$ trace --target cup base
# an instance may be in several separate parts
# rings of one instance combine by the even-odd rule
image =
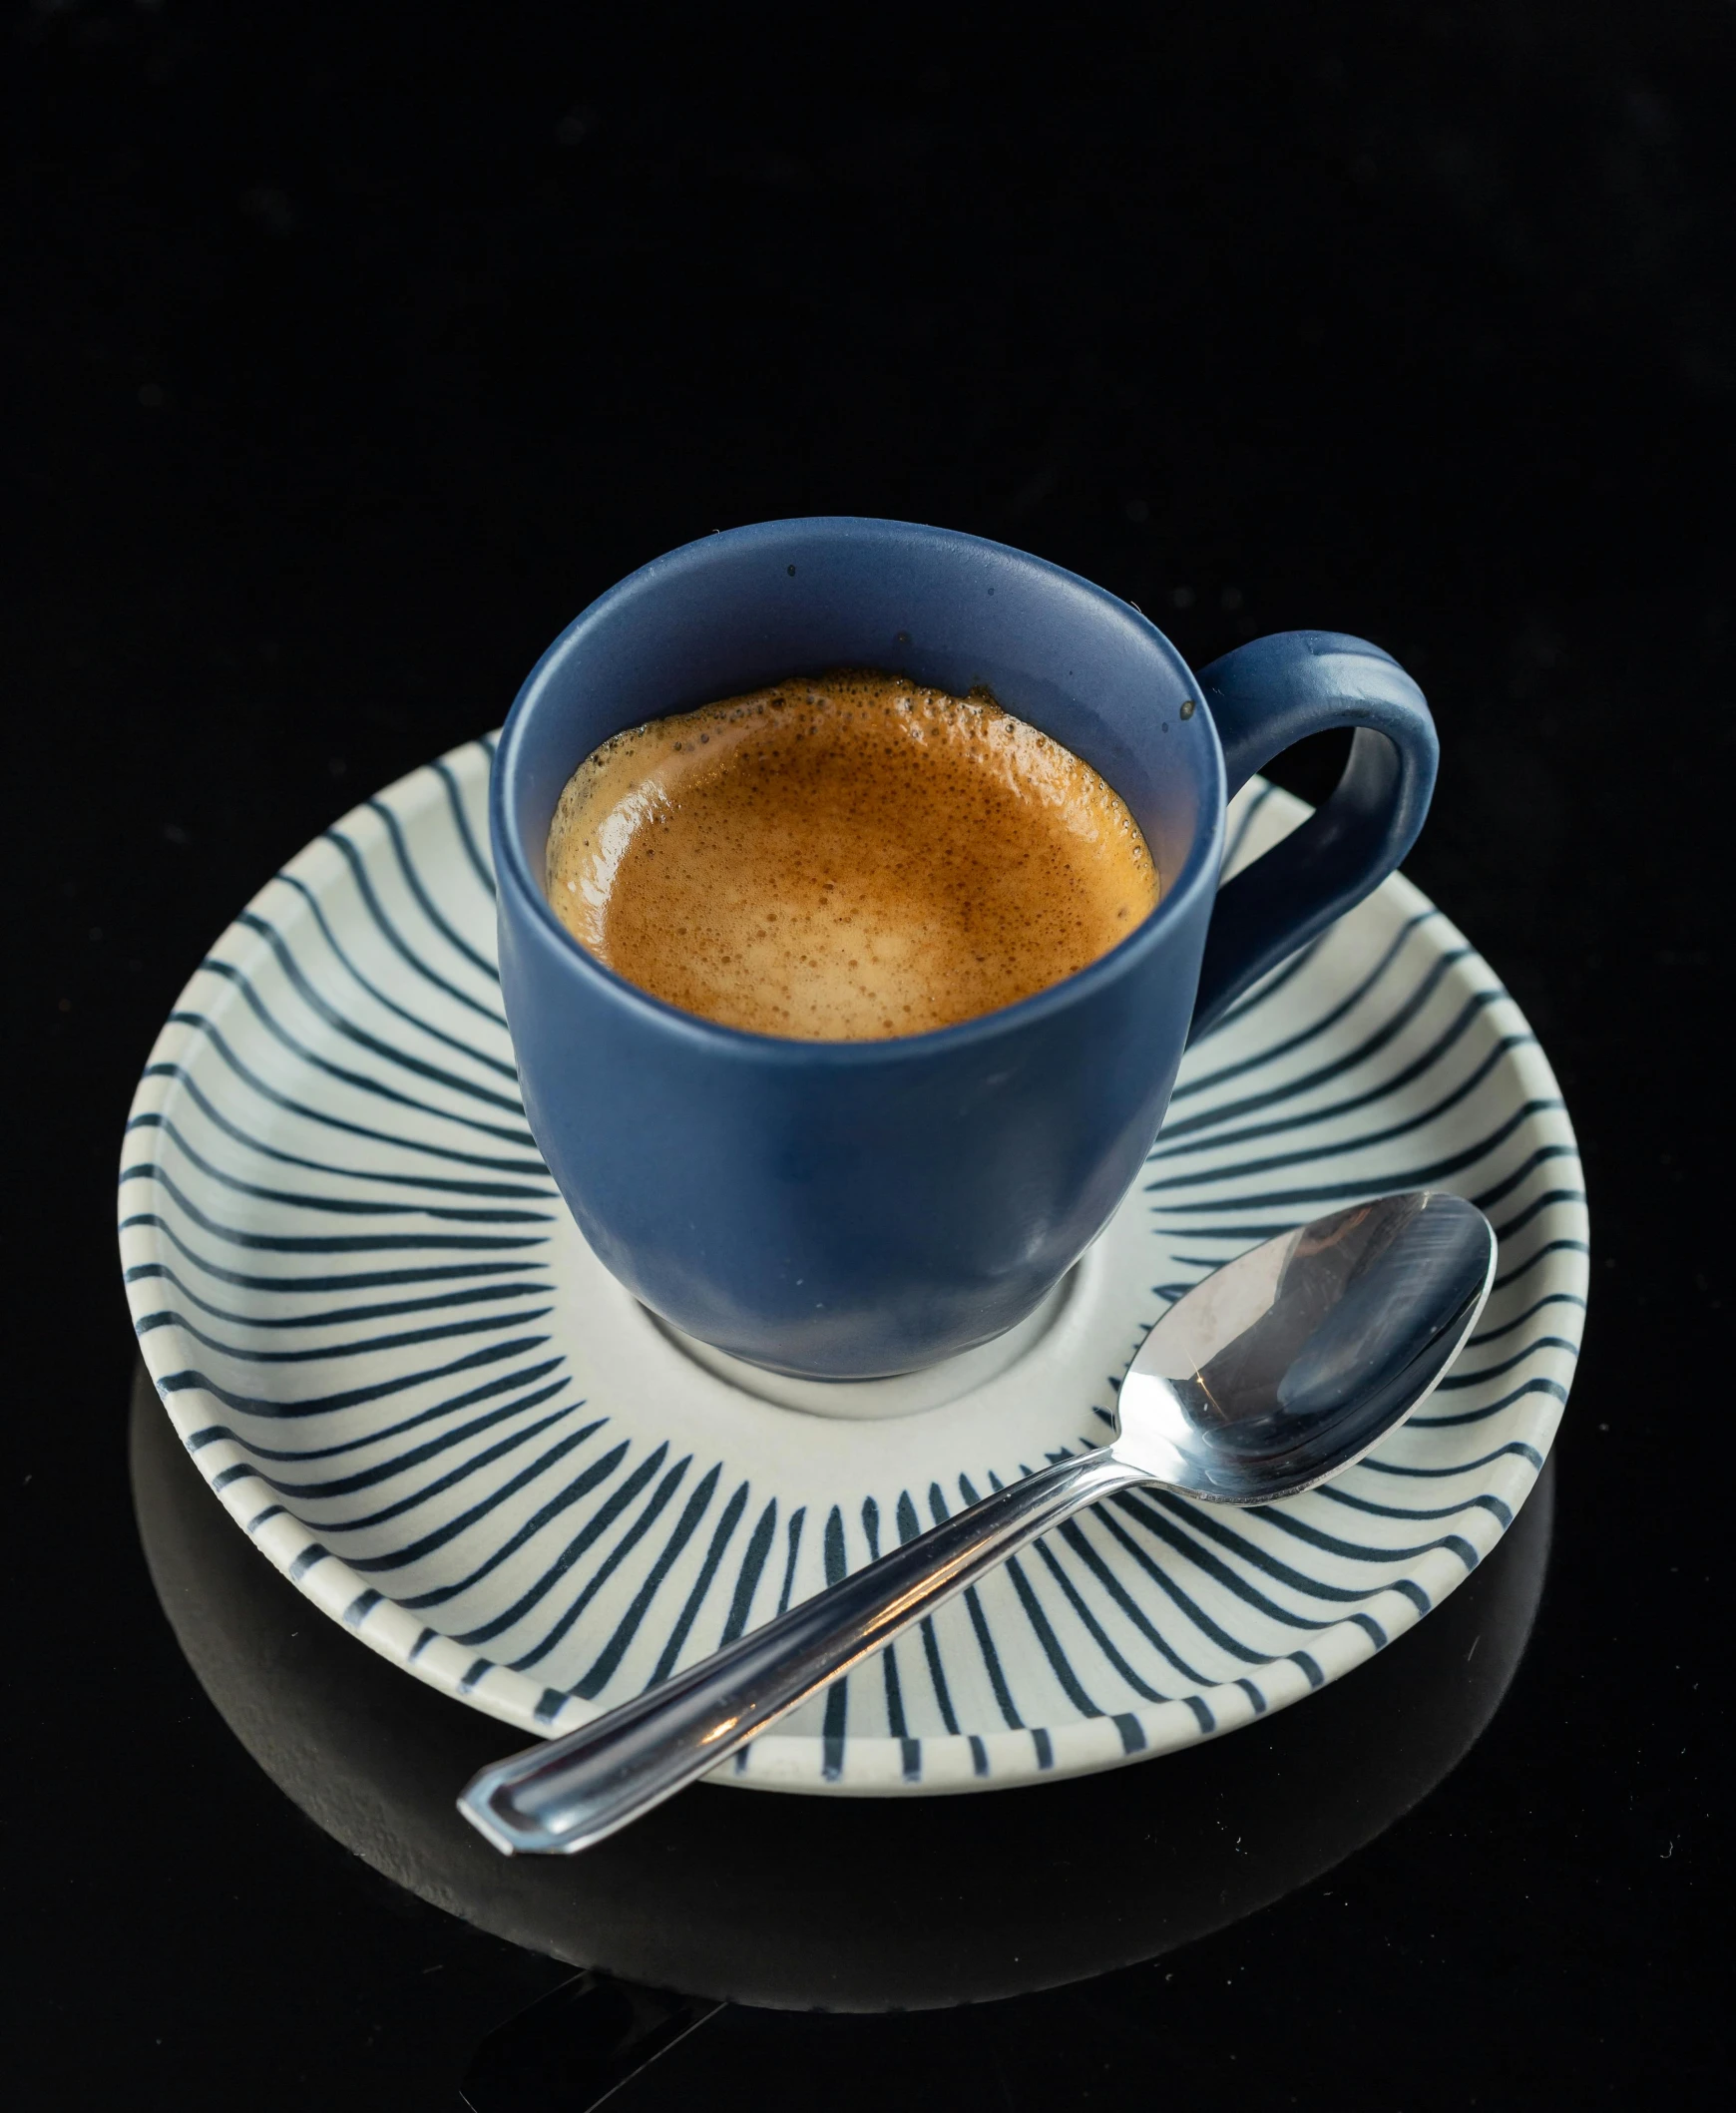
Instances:
[[[888,1419],[920,1414],[955,1401],[1011,1371],[1049,1334],[1073,1296],[1088,1256],[1069,1270],[1026,1318],[991,1341],[913,1373],[869,1380],[823,1380],[780,1374],[755,1365],[702,1342],[647,1308],[639,1309],[668,1343],[715,1377],[770,1404],[818,1416],[850,1420]]]

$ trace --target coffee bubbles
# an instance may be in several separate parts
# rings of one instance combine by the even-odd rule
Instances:
[[[602,963],[651,994],[685,1011],[752,1033],[807,1040],[862,1041],[924,1033],[1002,1008],[1076,973],[1129,935],[1156,905],[1160,881],[1141,833],[1121,799],[1088,764],[979,691],[961,699],[884,673],[851,669],[787,682],[621,732],[583,761],[562,794],[547,844],[547,892],[565,926]]]

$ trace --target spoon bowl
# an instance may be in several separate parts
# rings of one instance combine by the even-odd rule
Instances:
[[[1195,1500],[1247,1506],[1287,1498],[1350,1468],[1434,1391],[1473,1329],[1494,1278],[1494,1230],[1476,1207],[1448,1193],[1423,1189],[1350,1206],[1253,1247],[1190,1290],[1151,1328],[1120,1387],[1118,1429],[1109,1445],[1053,1464],[1004,1487],[696,1665],[586,1726],[479,1773],[459,1799],[459,1810],[502,1853],[571,1853],[602,1840],[712,1769],[778,1719],[1073,1512],[1135,1486],[1154,1484]]]
[[[1273,1502],[1345,1472],[1421,1402],[1445,1374],[1479,1315],[1494,1275],[1496,1244],[1489,1222],[1476,1207],[1449,1193],[1418,1190],[1352,1206],[1260,1244],[1194,1287],[1151,1329],[1120,1388],[1117,1435],[1108,1450],[1174,1491],[1205,1501],[1243,1505]]]

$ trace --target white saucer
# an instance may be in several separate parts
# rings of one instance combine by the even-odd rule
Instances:
[[[158,1039],[129,1122],[121,1185],[121,1256],[144,1356],[178,1431],[232,1516],[311,1601],[426,1682],[527,1730],[566,1729],[621,1701],[1001,1480],[1101,1437],[1119,1377],[1164,1302],[1249,1242],[1353,1197],[1427,1183],[1459,1189],[1489,1210],[1503,1239],[1496,1290],[1472,1347],[1424,1411],[1336,1485],[1252,1514],[1141,1494],[1080,1517],[746,1750],[727,1779],[765,1788],[870,1795],[969,1790],[1112,1766],[1234,1728],[1346,1673],[1426,1614],[1493,1545],[1530,1488],[1562,1412],[1584,1312],[1587,1228],[1573,1135],[1544,1056],[1484,962],[1402,877],[1271,978],[1189,1056],[1147,1174],[1070,1277],[1020,1331],[932,1373],[847,1387],[776,1379],[687,1340],[637,1305],[594,1260],[555,1191],[524,1124],[498,992],[485,814],[489,745],[477,742],[406,778],[305,849],[220,938]],[[1258,784],[1238,804],[1236,860],[1267,846],[1307,810]]]

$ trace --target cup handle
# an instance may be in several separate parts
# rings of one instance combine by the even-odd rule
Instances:
[[[1416,839],[1428,810],[1438,767],[1438,738],[1420,688],[1392,657],[1364,639],[1330,632],[1292,632],[1265,636],[1227,653],[1202,670],[1198,679],[1225,754],[1227,799],[1275,755],[1306,735],[1346,725],[1355,729],[1349,759],[1333,796],[1306,823],[1220,888],[1210,923],[1189,1039],[1202,1037],[1254,982],[1374,890],[1395,869]]]

